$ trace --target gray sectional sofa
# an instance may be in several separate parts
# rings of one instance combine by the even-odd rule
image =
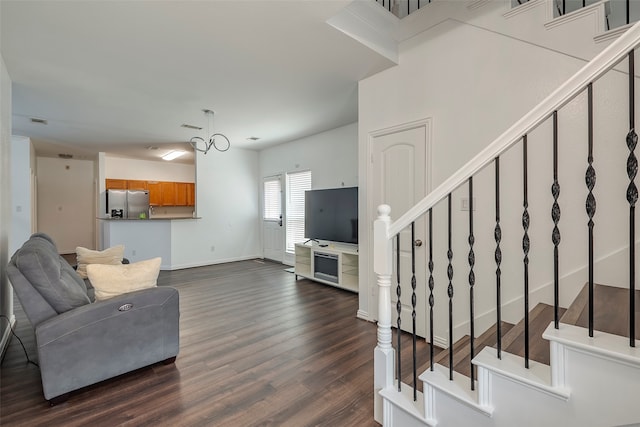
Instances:
[[[8,277],[27,316],[35,331],[44,397],[53,404],[65,400],[69,392],[158,362],[172,363],[179,352],[179,295],[176,289],[168,287],[157,287],[129,293],[100,302],[92,302],[92,290],[58,252],[53,240],[44,233],[36,233],[13,255],[7,268]]]

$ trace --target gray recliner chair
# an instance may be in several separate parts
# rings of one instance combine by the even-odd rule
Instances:
[[[8,277],[27,316],[35,331],[44,397],[53,405],[66,400],[69,392],[158,362],[173,363],[179,351],[179,295],[176,289],[168,287],[157,287],[129,293],[104,301],[92,303],[92,292],[72,267],[60,256],[52,239],[44,233],[36,233],[13,255],[7,268]]]

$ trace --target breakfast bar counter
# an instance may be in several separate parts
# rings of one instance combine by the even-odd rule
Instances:
[[[121,244],[125,246],[124,256],[132,262],[158,257],[162,257],[161,270],[172,270],[183,267],[173,264],[172,259],[172,236],[175,223],[182,223],[186,221],[198,221],[198,217],[154,217],[143,219],[109,218],[98,218],[102,235],[102,249]]]

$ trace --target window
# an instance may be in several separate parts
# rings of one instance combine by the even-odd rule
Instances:
[[[306,171],[302,172],[290,173],[286,176],[287,199],[286,200],[286,251],[291,253],[295,252],[295,244],[304,241],[305,203],[305,191],[311,190],[311,180],[312,176],[311,171]]]
[[[282,217],[281,194],[281,181],[279,177],[271,177],[269,178],[265,178],[264,183],[264,204],[263,219],[268,220],[279,221]]]

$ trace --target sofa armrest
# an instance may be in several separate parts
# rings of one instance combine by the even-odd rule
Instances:
[[[45,398],[50,399],[79,388],[176,356],[179,350],[179,295],[176,289],[168,287],[156,287],[126,294],[107,300],[83,306],[67,312],[39,324],[36,328],[39,361]]]

